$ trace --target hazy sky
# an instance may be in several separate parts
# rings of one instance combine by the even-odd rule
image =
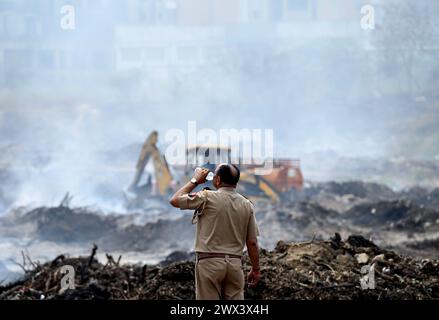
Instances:
[[[0,89],[0,146],[13,145],[12,164],[24,163],[17,173],[22,180],[31,180],[21,194],[38,199],[38,193],[49,195],[56,201],[67,190],[96,190],[96,183],[84,186],[84,180],[104,181],[110,178],[123,185],[132,175],[119,177],[99,173],[96,168],[114,164],[119,156],[130,161],[136,161],[137,150],[128,155],[117,152],[132,144],[141,144],[152,130],[158,130],[162,137],[171,128],[185,129],[189,120],[196,120],[199,128],[274,129],[274,151],[276,156],[299,157],[307,152],[331,150],[346,156],[376,156],[385,157],[398,155],[402,132],[401,127],[426,114],[437,114],[425,92],[413,94],[407,99],[402,66],[381,64],[385,54],[371,48],[374,38],[387,29],[380,28],[386,18],[380,6],[376,7],[376,30],[361,30],[359,7],[340,20],[295,20],[281,24],[268,21],[200,25],[174,25],[172,16],[165,16],[158,25],[151,27],[117,1],[107,1],[104,7],[77,8],[75,30],[61,30],[58,19],[65,17],[56,10],[49,14],[36,4],[32,7],[1,8],[6,27],[0,40],[2,85]],[[420,64],[415,67],[416,75],[425,83],[432,83],[433,69]],[[418,53],[415,60],[428,65],[431,53]],[[100,151],[112,151],[115,158],[105,158]],[[34,13],[34,18],[27,19],[23,11]],[[331,7],[336,12],[346,8],[336,7],[340,0]],[[431,5],[431,13],[438,8]]]

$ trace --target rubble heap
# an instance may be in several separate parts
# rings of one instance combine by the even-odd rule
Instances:
[[[369,227],[381,227],[387,229],[392,229],[410,232],[416,232],[439,231],[439,210],[430,208],[419,205],[409,200],[399,200],[397,201],[383,201],[375,203],[357,205],[346,213],[346,217],[351,220],[354,224]]]
[[[371,242],[360,236],[349,236],[345,242],[337,234],[328,241],[311,241],[299,243],[291,243],[279,242],[276,248],[272,251],[261,250],[261,261],[262,279],[256,289],[246,289],[246,298],[251,299],[439,299],[439,263],[435,260],[419,260],[399,255],[391,251],[381,249]],[[61,256],[48,263],[41,265],[34,263],[32,270],[28,270],[22,280],[4,287],[0,287],[0,299],[194,299],[194,261],[176,262],[160,266],[136,265],[120,265],[120,256],[116,259],[107,254],[107,264],[99,263],[95,258],[97,247],[95,247],[90,257],[72,258]],[[65,265],[72,265],[75,270],[75,289],[62,290],[60,268]],[[371,285],[371,280],[361,283],[363,265],[369,270],[374,270],[374,288],[363,289],[365,283]],[[250,265],[246,256],[244,270],[248,273]],[[183,254],[176,254],[171,258],[189,257]]]
[[[328,241],[313,241],[301,243],[289,243],[279,242],[274,251],[270,252],[262,251],[261,258],[262,271],[265,276],[256,290],[247,293],[247,297],[255,299],[380,299],[439,299],[439,262],[430,259],[419,260],[399,255],[394,252],[381,249],[371,242],[360,236],[351,236],[345,241],[337,234]],[[361,283],[365,276],[362,272],[364,265],[369,270],[374,269],[375,284],[373,289],[363,289]]]
[[[0,232],[12,236],[21,236],[20,228],[15,234],[11,233],[19,226],[32,225],[28,232],[29,237],[43,241],[49,241],[57,243],[78,243],[85,246],[95,243],[105,251],[152,251],[181,250],[191,247],[194,240],[194,232],[191,222],[191,213],[175,219],[158,219],[157,221],[140,224],[135,223],[131,215],[105,214],[86,207],[72,208],[60,205],[56,207],[43,207],[34,209],[28,212],[15,212],[3,219],[0,218]]]

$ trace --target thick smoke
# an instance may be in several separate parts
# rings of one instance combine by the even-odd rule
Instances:
[[[383,51],[374,49],[375,38],[386,32],[387,17],[378,1],[376,8],[377,28],[373,31],[362,30],[360,8],[332,7],[333,12],[348,12],[341,21],[334,19],[304,22],[292,20],[287,23],[246,21],[242,24],[221,23],[184,25],[170,14],[157,23],[150,14],[153,7],[142,7],[144,14],[129,15],[120,1],[106,1],[103,7],[81,7],[78,1],[76,30],[62,31],[59,25],[60,16],[58,9],[46,16],[36,13],[41,31],[34,34],[42,45],[31,47],[39,52],[37,66],[30,71],[23,66],[27,56],[9,66],[0,93],[0,141],[4,168],[13,173],[14,184],[2,187],[2,193],[13,194],[13,205],[43,204],[48,205],[58,204],[67,191],[73,194],[77,204],[106,206],[118,209],[122,199],[122,191],[130,182],[142,142],[152,130],[158,130],[162,139],[167,130],[177,128],[185,130],[188,121],[195,120],[199,128],[243,128],[274,129],[275,156],[301,157],[311,153],[326,151],[349,157],[371,157],[382,158],[407,155],[406,151],[427,128],[432,136],[438,134],[418,115],[428,109],[429,119],[438,115],[426,84],[431,84],[438,67],[421,64],[413,67],[418,87],[425,90],[408,92],[401,65],[386,64]],[[120,55],[135,56],[137,52],[123,51],[127,42],[131,48],[180,47],[182,63],[153,64],[156,52],[142,51],[143,62],[132,67],[121,66]],[[43,50],[45,45],[71,54],[64,64],[55,67],[49,53]],[[438,154],[437,145],[433,140],[414,156],[431,158]],[[23,46],[32,39],[12,35],[11,41]],[[221,35],[220,46],[208,36],[199,36],[209,32]],[[415,57],[433,63],[429,58],[431,52],[423,53],[417,52]],[[6,55],[11,54],[7,42],[0,42],[0,48]],[[404,12],[396,12],[399,23],[404,23]],[[409,135],[400,128],[401,123],[410,128]],[[437,26],[426,25],[422,27],[437,32]],[[200,9],[194,19],[207,14]],[[433,14],[437,8],[431,1],[430,10]],[[426,18],[421,10],[415,18]],[[12,22],[10,30],[20,29]],[[204,51],[192,51],[195,45]],[[20,17],[21,7],[14,7]],[[54,61],[63,60],[61,53]],[[171,50],[165,54],[178,54]]]

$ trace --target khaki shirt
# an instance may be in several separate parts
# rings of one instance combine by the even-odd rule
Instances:
[[[247,238],[248,239],[257,237],[259,232],[254,213],[254,205],[247,199],[235,191],[235,188],[227,188],[223,187],[216,191],[205,190],[194,194],[187,194],[179,197],[179,202],[181,210],[192,209],[199,209],[196,219],[197,223],[195,246],[195,252],[209,252],[242,255]]]

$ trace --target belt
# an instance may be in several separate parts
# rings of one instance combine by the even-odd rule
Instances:
[[[220,253],[203,253],[199,252],[201,253],[197,253],[197,258],[198,262],[200,260],[212,258],[231,258],[240,259],[243,257],[239,255],[228,254]]]

